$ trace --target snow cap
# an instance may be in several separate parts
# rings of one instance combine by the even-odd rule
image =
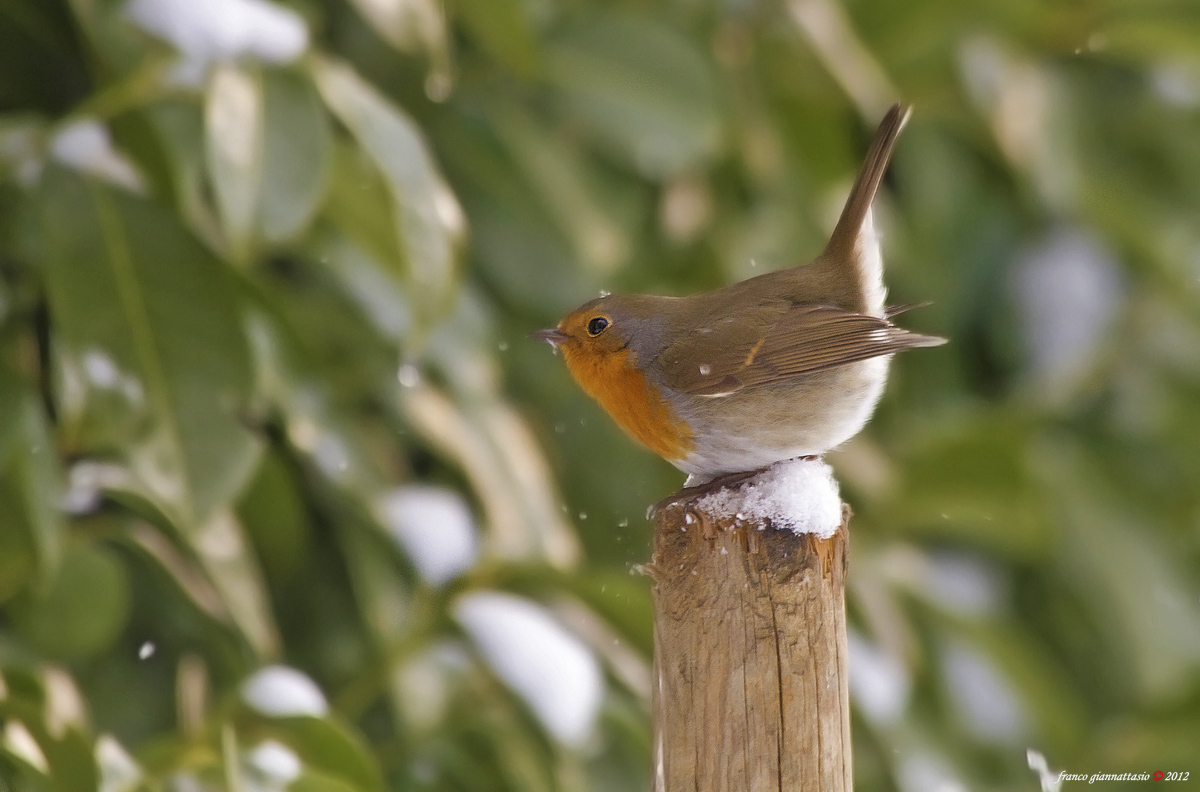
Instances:
[[[832,468],[822,460],[799,458],[776,463],[735,489],[721,489],[697,499],[696,508],[712,514],[731,514],[750,521],[770,521],[773,526],[800,534],[810,533],[826,540],[836,532],[842,521],[842,507],[838,485],[833,476]]]

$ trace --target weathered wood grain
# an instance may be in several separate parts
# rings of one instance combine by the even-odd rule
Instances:
[[[653,564],[655,620],[655,792],[848,792],[852,789],[844,595],[847,518],[829,540],[697,511],[693,501],[667,507],[656,515]]]

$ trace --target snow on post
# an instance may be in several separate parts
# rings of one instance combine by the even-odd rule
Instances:
[[[702,511],[715,514],[731,514],[740,519],[754,522],[761,530],[769,525],[799,534],[812,533],[822,540],[833,536],[842,522],[842,505],[837,484],[831,467],[820,459],[795,459],[777,463],[734,489],[722,488],[699,499],[696,505]]]

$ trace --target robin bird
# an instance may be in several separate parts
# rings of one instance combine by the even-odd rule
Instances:
[[[940,345],[946,340],[897,328],[889,319],[904,308],[886,308],[880,248],[870,210],[897,138],[909,116],[909,109],[897,104],[884,117],[826,248],[808,264],[766,274],[695,296],[607,295],[581,305],[553,328],[531,334],[559,348],[574,379],[635,439],[689,475],[689,484],[760,469],[782,460],[822,454],[853,437],[867,423],[884,387],[892,354],[908,348]]]

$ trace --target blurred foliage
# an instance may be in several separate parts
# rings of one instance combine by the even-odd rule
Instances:
[[[1192,770],[1200,734],[1200,21],[1194,2],[1012,2],[463,0],[297,0],[268,4],[228,0],[2,0],[0,7],[0,774],[9,790],[596,790],[648,788],[649,583],[629,572],[649,554],[644,508],[679,485],[682,476],[627,441],[571,384],[559,361],[524,337],[601,290],[690,293],[807,259],[819,249],[884,105],[899,97],[916,104],[879,207],[894,302],[933,301],[906,321],[953,344],[900,357],[875,422],[832,458],[855,512],[850,592],[857,788],[864,790],[1034,789],[1026,747],[1071,772]],[[523,598],[517,611],[600,661],[604,690],[590,734],[564,732],[466,615],[470,598],[498,590]]]

